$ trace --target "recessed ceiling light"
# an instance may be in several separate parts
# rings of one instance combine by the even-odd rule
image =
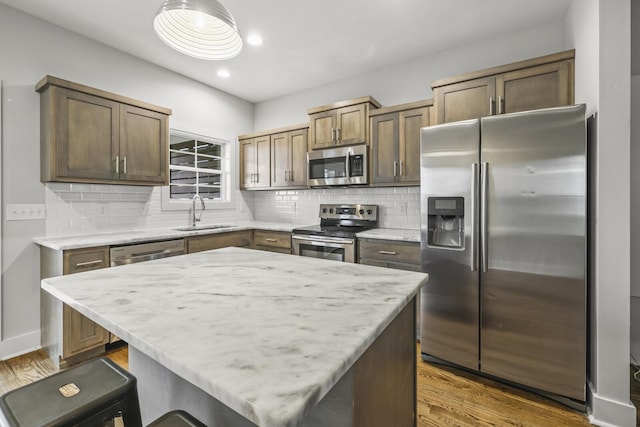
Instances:
[[[261,45],[263,42],[262,37],[255,33],[253,34],[248,35],[247,40],[248,43],[252,45],[257,46]]]
[[[222,69],[218,71],[217,74],[219,77],[226,78],[230,77],[230,73],[229,71],[225,69]]]

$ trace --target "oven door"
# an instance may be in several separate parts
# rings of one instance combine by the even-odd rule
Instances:
[[[347,239],[322,236],[292,235],[293,255],[305,256],[338,261],[355,263],[355,239]]]

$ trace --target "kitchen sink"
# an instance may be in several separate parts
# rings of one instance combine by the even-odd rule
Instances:
[[[198,225],[194,226],[189,226],[176,228],[176,230],[181,231],[189,231],[206,230],[219,229],[226,228],[230,228],[233,226],[229,225]]]

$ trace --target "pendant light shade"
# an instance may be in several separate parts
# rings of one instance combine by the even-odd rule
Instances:
[[[218,0],[165,0],[159,10],[154,20],[154,29],[157,35],[168,45],[178,51],[190,56],[207,60],[221,60],[233,58],[239,54],[242,48],[242,41],[235,20],[223,5]]]

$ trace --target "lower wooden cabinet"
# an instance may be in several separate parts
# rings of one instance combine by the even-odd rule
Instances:
[[[110,335],[108,331],[67,305],[62,303],[46,292],[41,291],[41,301],[42,345],[56,365],[63,367],[71,365],[103,352],[105,344],[109,343]],[[60,251],[41,247],[41,278],[77,273],[109,267],[109,247],[102,247],[78,249]]]
[[[291,233],[287,232],[270,231],[260,230],[255,230],[254,235],[254,241],[253,248],[255,249],[268,251],[281,253],[290,254],[292,249],[291,244]]]
[[[397,241],[373,239],[359,238],[358,245],[359,263],[412,271],[421,271],[421,263],[420,244],[416,242]]]
[[[235,231],[194,236],[185,238],[187,253],[192,253],[209,250],[217,249],[225,247],[251,247],[253,238],[253,230],[242,230],[240,231]]]
[[[420,242],[397,241],[376,239],[358,238],[358,263],[383,267],[421,272],[421,257]],[[416,297],[416,325],[417,337],[419,340],[420,334],[420,292]]]

